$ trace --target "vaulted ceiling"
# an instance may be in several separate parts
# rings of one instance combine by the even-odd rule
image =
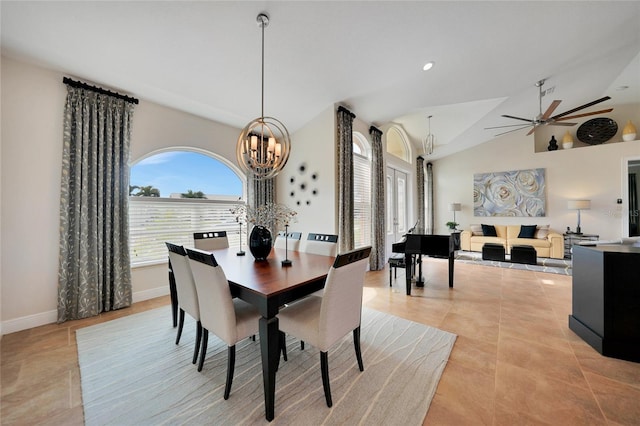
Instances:
[[[262,11],[271,17],[265,32],[265,114],[282,120],[292,133],[334,103],[345,105],[364,121],[383,127],[391,122],[403,127],[417,148],[427,132],[427,116],[432,114],[431,129],[437,139],[435,159],[492,139],[497,131],[483,128],[514,123],[500,114],[534,118],[539,112],[536,82],[544,78],[550,94],[543,98],[543,110],[554,99],[562,99],[558,113],[608,94],[612,99],[590,110],[640,101],[640,1],[539,1],[467,1],[255,1],[18,2],[0,2],[2,54],[62,72],[70,76],[240,128],[260,114],[260,60],[261,34],[255,18]],[[426,61],[436,61],[432,71],[421,70]]]

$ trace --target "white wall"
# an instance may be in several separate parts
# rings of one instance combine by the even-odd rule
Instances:
[[[4,334],[15,330],[19,318],[24,325],[39,324],[56,321],[60,179],[62,144],[62,123],[66,89],[62,83],[62,75],[35,67],[31,67],[3,57],[1,65],[2,101],[2,207],[1,218],[2,238],[0,246],[2,253],[2,292],[1,296],[3,328]]]
[[[297,212],[297,222],[290,225],[290,231],[304,231],[303,239],[310,232],[336,234],[338,229],[336,189],[336,122],[334,106],[328,108],[295,133],[292,137],[292,144],[290,157],[284,169],[277,177],[277,201],[288,206]],[[317,174],[317,180],[311,179],[313,174]],[[312,194],[313,189],[317,189],[317,195]],[[305,189],[301,189],[300,184],[305,184]],[[304,165],[304,172],[299,170]]]
[[[1,67],[2,102],[0,160],[0,250],[2,254],[0,268],[0,323],[4,334],[53,322],[57,320],[58,246],[60,178],[62,151],[62,127],[66,88],[62,82],[63,74],[2,56]],[[335,197],[335,112],[331,106],[292,137],[292,152],[289,162],[279,177],[280,193],[277,199],[298,211],[300,230],[335,233],[337,229]],[[133,163],[153,153],[171,148],[183,147],[214,152],[236,170],[235,150],[239,129],[141,100],[134,110],[130,159]],[[167,266],[163,264],[132,269],[133,301],[137,301],[168,294]],[[302,198],[312,202],[298,207],[288,195],[288,176],[299,175],[297,169],[302,162],[308,166],[305,177],[308,182],[307,193],[316,187],[319,195]],[[311,183],[310,174],[318,173],[318,180]]]
[[[446,233],[445,223],[452,219],[452,213],[447,211],[447,203],[460,201],[463,210],[455,215],[463,230],[471,224],[485,223],[522,224],[550,224],[553,229],[563,232],[568,226],[575,230],[577,219],[576,211],[567,210],[567,199],[591,199],[591,210],[582,211],[581,228],[584,233],[597,234],[603,239],[619,239],[622,235],[622,207],[615,202],[619,198],[627,198],[623,193],[622,163],[624,158],[640,155],[640,142],[619,142],[568,150],[548,151],[535,153],[533,136],[526,137],[524,131],[505,135],[492,141],[434,162],[434,193],[436,210],[435,219],[437,232]],[[546,218],[473,217],[473,174],[478,173],[516,170],[545,167],[547,194]]]

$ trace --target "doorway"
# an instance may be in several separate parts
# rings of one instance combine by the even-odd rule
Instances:
[[[407,183],[408,175],[407,173],[391,167],[387,167],[385,180],[386,190],[386,253],[391,253],[392,244],[400,240],[408,231],[408,198],[408,187]]]
[[[626,172],[623,177],[625,183],[627,184],[625,193],[626,197],[626,208],[623,214],[623,236],[628,237],[635,237],[640,236],[639,224],[640,220],[639,200],[640,196],[640,157],[626,160]]]

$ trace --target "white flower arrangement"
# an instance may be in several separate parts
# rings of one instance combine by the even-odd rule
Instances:
[[[293,222],[297,222],[296,216],[297,212],[283,204],[267,203],[255,209],[245,204],[239,205],[233,209],[231,209],[231,213],[236,217],[236,221],[240,223],[249,223],[255,226],[262,226],[276,232]]]

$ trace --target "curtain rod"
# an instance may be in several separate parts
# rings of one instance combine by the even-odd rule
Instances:
[[[138,104],[139,100],[138,99],[114,92],[98,87],[94,86],[78,81],[76,81],[66,77],[63,77],[63,83],[73,87],[80,88],[111,96],[121,99],[134,104]]]
[[[381,130],[374,126],[370,126],[369,131],[370,135],[371,134],[374,132],[378,132],[381,136],[383,133]]]
[[[338,111],[341,111],[351,115],[352,118],[355,118],[356,116],[355,114],[350,111],[346,108],[342,106],[339,106],[338,109]]]

